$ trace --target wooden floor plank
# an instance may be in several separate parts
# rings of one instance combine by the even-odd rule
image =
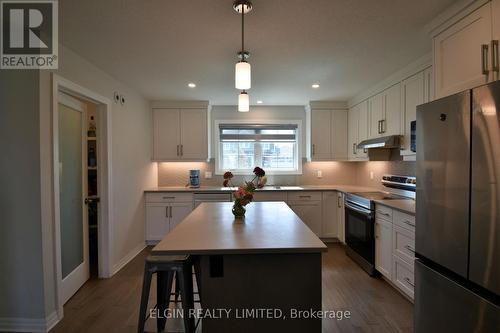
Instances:
[[[327,319],[323,320],[323,333],[338,332],[413,332],[413,305],[381,278],[371,278],[349,258],[345,255],[344,247],[338,244],[329,244],[327,253],[323,253],[322,281],[324,310],[349,310],[352,318],[343,320]],[[112,278],[100,280],[90,280],[64,305],[64,318],[52,329],[50,333],[91,333],[112,332],[129,333],[136,332],[136,328],[142,281],[144,260],[150,250],[149,248],[143,251]],[[167,332],[183,332],[182,321],[169,320],[167,324]],[[156,283],[153,278],[150,307],[156,303],[155,294]],[[146,330],[155,331],[155,322],[148,319]]]

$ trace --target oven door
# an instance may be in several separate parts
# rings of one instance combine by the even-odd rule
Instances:
[[[346,245],[354,251],[369,263],[374,265],[375,255],[374,217],[372,211],[356,205],[347,201],[345,203],[345,225],[346,229],[345,233],[346,237]]]

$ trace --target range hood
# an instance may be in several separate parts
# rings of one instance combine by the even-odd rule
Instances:
[[[400,149],[401,147],[403,137],[399,135],[391,135],[393,136],[388,136],[371,139],[365,140],[359,143],[357,146],[358,149],[368,149],[375,148],[382,149]]]

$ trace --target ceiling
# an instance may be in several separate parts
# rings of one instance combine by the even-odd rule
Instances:
[[[455,0],[252,0],[255,9],[245,17],[246,49],[251,52],[252,88],[249,92],[252,105],[259,99],[268,105],[303,105],[312,100],[330,100],[345,101],[429,52],[432,44],[423,27]],[[232,10],[232,0],[60,0],[60,27],[62,43],[111,75],[134,88],[148,99],[189,100],[208,100],[215,105],[236,105],[238,91],[234,89],[234,66],[237,60],[236,54],[241,46],[241,18]],[[320,83],[320,89],[311,89],[312,83]],[[197,83],[194,89],[186,87],[189,82]]]

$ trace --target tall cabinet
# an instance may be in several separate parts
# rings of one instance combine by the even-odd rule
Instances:
[[[153,154],[152,161],[205,161],[209,158],[208,121],[208,106],[202,107],[178,107],[174,108],[153,106]]]

